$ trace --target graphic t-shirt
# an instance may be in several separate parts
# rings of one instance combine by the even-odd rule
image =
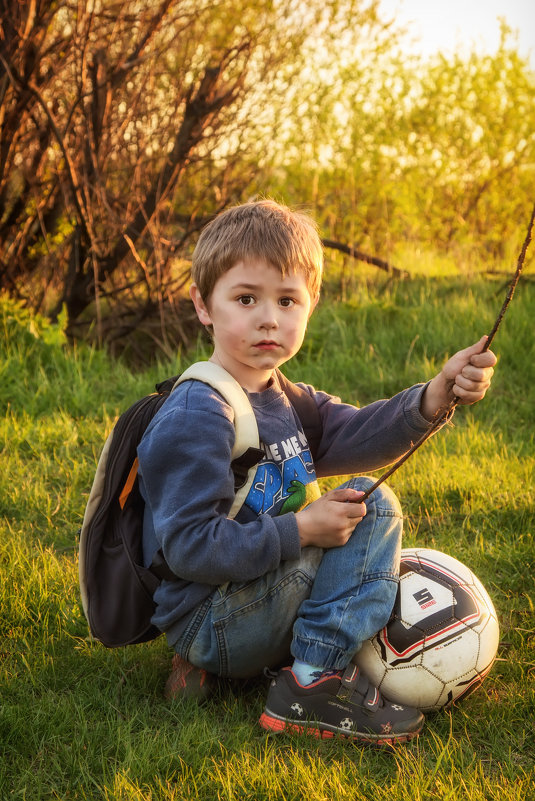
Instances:
[[[297,512],[320,496],[313,459],[299,420],[285,396],[281,396],[279,391],[267,389],[265,393],[248,393],[256,417],[264,456],[257,468],[254,480],[244,504],[246,508],[238,516],[238,520],[250,520],[249,511],[255,516],[268,513],[272,517],[291,512]]]

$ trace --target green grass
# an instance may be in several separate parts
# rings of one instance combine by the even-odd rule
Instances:
[[[164,702],[162,691],[171,657],[162,638],[149,644],[111,651],[90,641],[78,594],[77,534],[100,447],[118,412],[153,387],[155,381],[181,369],[179,359],[137,375],[98,352],[66,345],[59,327],[50,326],[0,298],[0,465],[0,800],[101,799],[108,801],[306,799],[312,801],[427,799],[525,801],[535,798],[533,719],[535,711],[534,514],[533,480],[535,415],[534,286],[522,282],[493,346],[500,359],[492,389],[481,405],[457,411],[454,425],[421,448],[389,481],[402,500],[406,516],[405,544],[432,547],[452,553],[473,568],[493,598],[501,623],[501,643],[496,663],[481,689],[451,711],[429,716],[420,740],[396,749],[374,749],[337,741],[320,743],[288,736],[268,737],[257,725],[265,694],[265,680],[223,683],[218,695],[204,706]],[[488,331],[504,297],[501,283],[456,276],[356,287],[348,303],[332,305],[325,299],[314,315],[303,351],[287,368],[287,374],[362,404],[434,375],[447,355]]]

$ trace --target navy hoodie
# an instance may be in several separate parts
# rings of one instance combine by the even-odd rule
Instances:
[[[234,479],[231,467],[231,452],[235,437],[232,409],[214,389],[199,381],[187,381],[178,386],[152,420],[138,448],[141,492],[146,502],[144,521],[144,555],[147,566],[159,547],[178,580],[162,582],[155,595],[157,606],[152,622],[166,633],[171,646],[179,638],[196,607],[213,592],[215,587],[228,582],[248,582],[274,569],[284,560],[298,559],[301,551],[295,513],[320,496],[316,478],[335,475],[359,475],[384,467],[399,458],[430,425],[418,410],[425,385],[419,383],[387,400],[377,401],[361,408],[340,402],[338,398],[302,384],[316,402],[324,426],[315,464],[298,418],[283,391],[272,385],[261,393],[248,393],[253,408],[264,453],[248,495],[235,520],[227,517],[234,498]]]

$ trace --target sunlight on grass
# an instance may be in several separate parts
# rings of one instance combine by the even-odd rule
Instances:
[[[180,371],[179,359],[137,374],[90,349],[69,350],[59,332],[16,307],[3,306],[0,334],[6,358],[1,364],[0,470],[0,688],[0,799],[24,800],[193,801],[299,801],[429,801],[525,801],[535,797],[533,714],[535,707],[534,483],[535,365],[532,329],[534,290],[527,282],[519,292],[495,343],[500,360],[491,392],[482,404],[455,412],[454,424],[431,439],[389,481],[401,499],[405,517],[405,546],[434,547],[467,562],[488,589],[499,615],[502,639],[495,666],[480,690],[449,713],[430,714],[420,740],[396,749],[372,749],[341,741],[319,742],[293,736],[269,737],[257,726],[267,689],[264,677],[246,684],[223,682],[218,695],[204,706],[165,702],[162,691],[171,660],[164,638],[143,645],[111,651],[90,640],[78,593],[77,534],[100,449],[118,413],[162,378]],[[475,340],[493,319],[502,294],[501,284],[450,277],[434,282],[424,279],[374,287],[363,282],[343,305],[324,302],[313,317],[302,352],[284,369],[291,378],[304,380],[353,402],[366,403],[433,376],[447,355]],[[339,477],[322,482],[324,488],[339,483]]]

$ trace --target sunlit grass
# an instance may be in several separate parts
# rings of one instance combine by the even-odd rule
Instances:
[[[133,801],[177,800],[356,801],[380,800],[525,801],[535,797],[533,722],[535,700],[534,489],[535,358],[532,332],[534,289],[522,284],[494,343],[500,360],[492,390],[482,404],[457,411],[453,425],[429,441],[389,481],[404,504],[406,544],[443,549],[470,565],[493,597],[501,624],[501,644],[495,666],[481,689],[449,713],[429,716],[420,740],[396,749],[373,749],[338,741],[321,742],[289,736],[268,737],[257,724],[266,692],[264,678],[245,683],[223,682],[219,694],[204,706],[165,702],[162,692],[171,659],[164,640],[112,651],[90,641],[78,593],[77,535],[100,447],[117,414],[161,378],[180,370],[179,360],[136,374],[95,351],[68,348],[59,332],[10,305],[1,306],[0,478],[0,800],[83,799]],[[426,278],[411,282],[358,283],[346,304],[333,304],[325,297],[312,320],[304,349],[285,372],[357,403],[365,403],[432,376],[447,355],[477,339],[491,325],[503,294],[503,283],[455,278],[432,281]],[[193,357],[207,355],[202,345]]]

